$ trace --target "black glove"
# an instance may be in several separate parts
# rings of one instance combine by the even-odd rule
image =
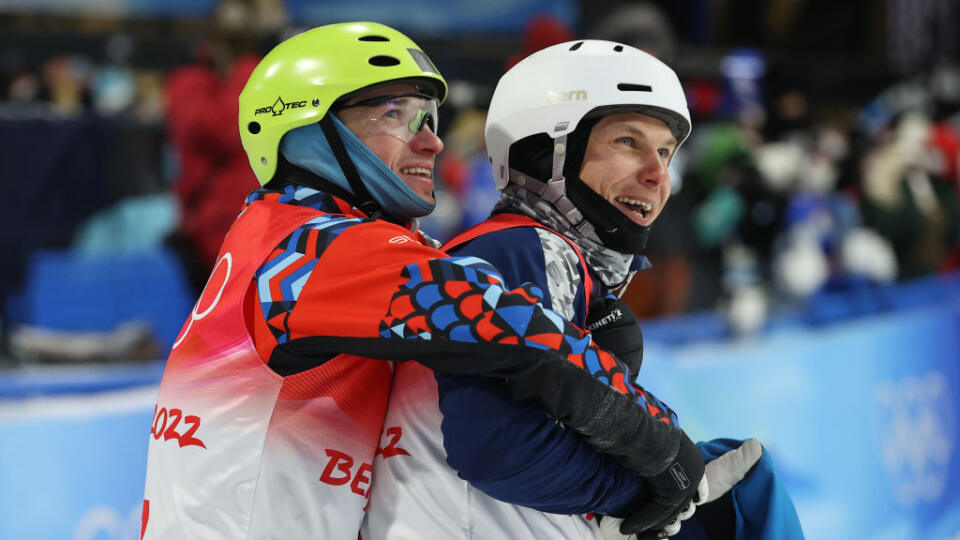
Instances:
[[[705,465],[700,451],[687,436],[683,434],[678,452],[672,463],[661,473],[645,478],[652,488],[653,496],[633,503],[620,527],[622,534],[638,534],[639,538],[656,537],[657,532],[676,521],[681,512],[689,508],[691,501],[695,503],[699,502],[698,489],[704,475]]]
[[[631,374],[635,377],[641,368],[643,355],[643,339],[641,331],[635,316],[627,304],[614,296],[608,296],[601,299],[595,300],[590,304],[586,321],[586,330],[591,332],[594,342],[600,347],[612,353],[629,367]]]

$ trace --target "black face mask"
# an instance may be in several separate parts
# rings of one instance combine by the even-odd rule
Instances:
[[[649,233],[650,227],[637,224],[624,214],[616,207],[597,193],[583,182],[579,177],[568,177],[565,183],[565,191],[567,196],[594,227],[598,237],[605,246],[623,254],[638,254],[645,248]]]
[[[590,134],[601,118],[590,118],[585,120],[567,137],[566,156],[564,163],[565,191],[567,197],[594,227],[601,242],[607,247],[624,254],[637,254],[645,248],[650,227],[636,224],[611,203],[606,200],[583,182],[579,176]],[[547,180],[551,177],[554,141],[547,134],[537,134],[520,140],[512,145],[510,151],[510,167],[538,179]]]
[[[583,214],[586,219],[593,225],[598,236],[604,245],[618,252],[628,254],[637,254],[645,248],[649,232],[649,227],[636,224],[611,203],[605,199],[583,182],[579,175],[583,162],[590,135],[600,118],[590,118],[581,123],[574,132],[568,136],[566,159],[564,163],[565,191],[568,198]]]

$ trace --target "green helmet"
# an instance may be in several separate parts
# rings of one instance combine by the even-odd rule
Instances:
[[[252,168],[262,186],[274,176],[278,160],[278,148],[283,135],[293,129],[319,121],[339,98],[375,84],[399,80],[409,80],[423,86],[425,92],[443,101],[447,92],[446,83],[426,54],[407,36],[382,24],[370,22],[354,22],[321,26],[297,35],[279,44],[265,56],[252,73],[239,97],[239,128],[242,143]]]

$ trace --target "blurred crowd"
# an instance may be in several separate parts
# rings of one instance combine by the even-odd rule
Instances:
[[[648,251],[655,268],[636,275],[625,298],[643,319],[711,309],[722,309],[734,333],[749,333],[760,329],[769,314],[815,301],[818,294],[862,290],[958,269],[960,257],[960,65],[946,61],[908,76],[898,77],[870,98],[858,103],[813,102],[800,85],[790,84],[780,73],[789,67],[773,63],[758,49],[735,48],[722,55],[713,77],[695,76],[684,79],[694,123],[693,134],[672,165],[672,198],[652,231]],[[483,105],[459,111],[448,134],[440,168],[447,202],[424,223],[428,231],[442,239],[484,218],[497,197],[482,144]],[[630,43],[672,61],[678,47],[661,12],[650,5],[635,5],[612,13],[588,36]],[[548,18],[530,22],[521,53],[507,61],[505,69],[533,50],[573,38],[574,33]]]
[[[724,310],[734,331],[753,332],[776,309],[809,301],[825,291],[875,287],[956,269],[960,264],[960,70],[954,51],[918,70],[891,70],[890,82],[855,104],[814,97],[788,76],[790,59],[767,54],[762,48],[728,47],[717,54],[711,69],[684,69],[684,51],[691,47],[678,38],[664,9],[640,3],[619,7],[580,31],[549,15],[531,19],[511,56],[502,59],[503,70],[540,48],[579,37],[611,39],[643,48],[676,66],[687,91],[694,122],[693,134],[672,163],[673,194],[650,237],[648,253],[654,268],[636,275],[625,296],[642,319],[713,309]],[[63,246],[94,253],[163,247],[176,254],[193,286],[202,284],[214,262],[219,244],[247,193],[258,186],[241,147],[236,124],[238,95],[264,48],[222,41],[199,42],[178,65],[146,68],[136,63],[136,38],[114,32],[98,55],[63,51],[37,63],[19,62],[13,57],[0,58],[0,122],[44,121],[46,126],[92,117],[129,124],[160,136],[144,138],[120,134],[117,141],[141,141],[137,161],[103,172],[129,180],[145,168],[159,179],[116,190],[68,224],[68,231],[9,249],[18,260],[5,262],[1,295],[8,327],[23,317],[15,303],[27,276],[31,250]],[[440,241],[487,216],[497,197],[483,142],[484,109],[499,73],[451,80],[451,96],[441,111],[441,133],[446,145],[437,168],[438,207],[421,225]],[[271,2],[223,2],[217,12],[224,25],[238,27],[257,19],[254,7],[273,14],[269,30],[281,37],[286,20]]]

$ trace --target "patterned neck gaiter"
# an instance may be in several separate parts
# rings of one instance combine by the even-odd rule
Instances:
[[[634,255],[617,252],[603,245],[593,232],[588,236],[575,229],[563,215],[551,204],[531,192],[516,184],[511,183],[503,190],[500,200],[494,208],[494,213],[509,211],[519,212],[562,234],[571,240],[581,251],[591,269],[608,288],[612,290],[624,283],[628,276]]]

